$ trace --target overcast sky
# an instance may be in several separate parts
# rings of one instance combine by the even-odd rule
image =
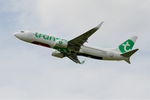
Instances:
[[[0,99],[3,100],[117,100],[150,100],[150,43],[150,21],[150,0],[0,0]],[[35,32],[49,33],[55,36],[69,40],[81,34],[102,22],[100,21],[104,21],[103,25],[88,41],[86,45],[98,48],[117,48],[118,45],[127,39],[134,35],[138,36],[138,39],[134,47],[140,49],[131,59],[132,64],[128,64],[123,61],[117,62],[113,62],[97,60],[81,57],[78,58],[87,61],[82,65],[76,64],[67,58],[62,59],[51,57],[52,49],[46,48],[23,42],[14,37],[12,33],[22,30],[27,30]]]

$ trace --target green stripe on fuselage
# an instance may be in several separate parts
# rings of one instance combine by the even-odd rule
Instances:
[[[64,44],[62,43],[67,42],[67,40],[54,37],[55,36],[51,36],[44,34],[42,34],[37,32],[33,34],[35,35],[35,37],[44,39],[45,40],[55,41],[59,40],[58,43],[60,44]]]
[[[66,42],[67,42],[67,40],[58,38],[53,36],[51,36],[44,34],[36,32],[35,34],[34,32],[35,37],[40,38],[46,40],[48,40],[56,42],[59,44],[61,45],[62,44]],[[66,48],[63,48],[58,46],[54,46],[53,48],[61,52],[62,52],[66,53],[70,51]],[[58,41],[59,42],[57,42],[57,41]]]

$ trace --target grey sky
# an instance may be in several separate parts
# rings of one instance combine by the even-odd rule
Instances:
[[[117,100],[150,100],[150,62],[149,64],[150,57],[150,42],[149,38],[150,26],[150,0],[76,0],[6,0],[1,0],[0,3],[0,53],[0,99],[5,100],[50,100],[64,100],[68,99],[73,100]],[[82,65],[76,64],[68,59],[67,58],[61,59],[50,56],[53,50],[23,42],[17,39],[13,35],[14,32],[22,30],[27,30],[53,34],[55,36],[69,40],[81,34],[100,23],[101,21],[105,22],[99,31],[96,32],[88,41],[87,45],[99,48],[117,48],[118,45],[133,35],[137,35],[139,37],[136,43],[135,47],[140,48],[140,49],[131,59],[132,64],[130,65],[125,62],[114,62],[102,61],[81,57],[79,59],[85,59],[86,63]]]

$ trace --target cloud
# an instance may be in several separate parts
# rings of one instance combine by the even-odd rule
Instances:
[[[149,5],[149,1],[131,0],[121,1],[117,0],[113,1],[99,0],[50,0],[32,0],[34,1],[26,0],[27,1],[9,0],[9,2],[3,1],[0,11],[1,15],[0,16],[3,21],[0,25],[1,30],[0,45],[0,65],[0,99],[27,99],[32,100],[37,99],[41,100],[46,99],[63,100],[69,99],[74,100],[78,99],[97,100],[102,99],[106,100],[119,99],[150,99],[149,93],[150,88],[149,85],[149,65],[150,67],[149,59],[150,55],[149,54],[149,22],[150,15],[148,13]],[[100,23],[100,21],[105,21],[105,22],[101,29],[90,38],[88,45],[99,47],[112,47],[116,48],[119,44],[133,35],[137,35],[139,38],[135,46],[140,48],[140,51],[135,54],[131,60],[133,64],[129,65],[125,62],[114,62],[94,60],[86,58],[86,62],[84,65],[75,64],[66,58],[62,59],[51,57],[52,50],[45,48],[29,44],[16,39],[12,34],[13,32],[21,30],[27,30],[43,32],[50,32],[53,34],[69,40],[77,36]],[[79,59],[85,59],[83,57]]]

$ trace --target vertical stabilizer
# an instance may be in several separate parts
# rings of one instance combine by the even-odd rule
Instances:
[[[137,36],[134,36],[124,42],[120,45],[119,46],[118,48],[121,53],[124,53],[129,51],[132,50],[133,47],[137,39]]]

